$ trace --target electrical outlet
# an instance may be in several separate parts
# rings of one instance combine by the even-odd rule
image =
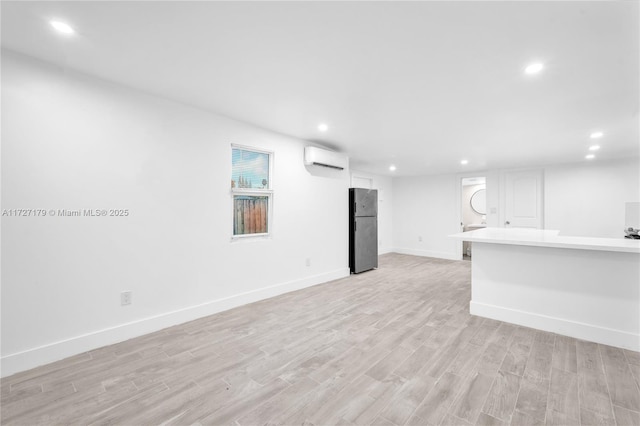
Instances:
[[[418,236],[418,241],[421,242],[423,241],[422,236]]]
[[[130,291],[123,291],[125,292],[121,292],[121,304],[122,306],[129,305],[132,303],[132,292]]]
[[[311,266],[311,258],[306,258],[306,259],[305,263],[307,267]]]

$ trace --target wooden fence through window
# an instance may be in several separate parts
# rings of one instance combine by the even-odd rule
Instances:
[[[248,197],[236,197],[234,200],[234,235],[238,235],[260,233],[267,233],[268,211],[268,197],[246,196]]]

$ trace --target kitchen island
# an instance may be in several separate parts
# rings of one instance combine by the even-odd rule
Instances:
[[[561,236],[558,231],[529,229],[499,228],[486,228],[449,236],[473,243],[471,314],[521,325],[604,344],[640,351],[640,240]]]

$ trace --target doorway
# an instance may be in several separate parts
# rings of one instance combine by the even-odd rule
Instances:
[[[486,227],[487,210],[486,195],[486,176],[477,176],[475,177],[462,177],[460,184],[460,204],[461,208],[460,215],[460,232],[466,232],[481,229]],[[472,256],[472,242],[460,242],[461,246],[462,260],[471,260]]]

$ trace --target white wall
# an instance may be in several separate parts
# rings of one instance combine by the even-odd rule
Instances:
[[[544,167],[544,228],[559,230],[563,235],[622,238],[624,234],[625,203],[639,201],[640,193],[640,161],[636,158],[613,161],[578,163]],[[394,194],[393,218],[394,240],[394,252],[453,259],[460,259],[462,243],[450,239],[445,236],[460,232],[460,203],[456,201],[456,192],[460,194],[459,185],[463,175],[443,175],[395,178],[393,182]],[[502,227],[504,220],[500,199],[503,195],[500,183],[506,171],[494,170],[469,174],[463,176],[487,176],[487,225],[491,227]],[[423,236],[423,242],[418,241],[419,236]]]
[[[394,195],[393,200],[393,218],[394,252],[424,256],[455,259],[459,258],[457,254],[459,242],[447,237],[447,235],[459,232],[460,228],[459,207],[461,202],[457,198],[458,193],[456,186],[459,180],[455,175],[439,175],[435,176],[407,177],[395,178],[393,182]]]
[[[393,251],[401,253],[458,260],[462,258],[462,242],[447,237],[447,235],[462,232],[460,224],[463,220],[462,215],[462,179],[466,177],[486,177],[487,209],[486,222],[488,227],[499,227],[500,205],[500,180],[498,170],[473,173],[393,178],[394,197],[393,214]]]
[[[53,360],[266,297],[348,275],[348,204],[349,170],[335,172],[331,178],[311,175],[303,165],[303,142],[241,124],[213,114],[37,62],[14,53],[2,51],[2,209],[130,209],[129,217],[2,217],[2,374],[6,375]],[[274,216],[272,238],[231,242],[231,143],[252,146],[274,152]],[[133,291],[133,305],[120,307],[120,291]]]
[[[378,253],[383,254],[393,251],[393,178],[388,176],[376,175],[352,170],[351,175],[351,187],[362,187],[378,190]]]
[[[640,202],[640,169],[638,159],[601,162],[592,162],[559,166],[547,167],[544,174],[545,198],[544,196],[545,224],[546,229],[558,229],[564,235],[619,238],[624,236],[625,218],[625,202]]]

